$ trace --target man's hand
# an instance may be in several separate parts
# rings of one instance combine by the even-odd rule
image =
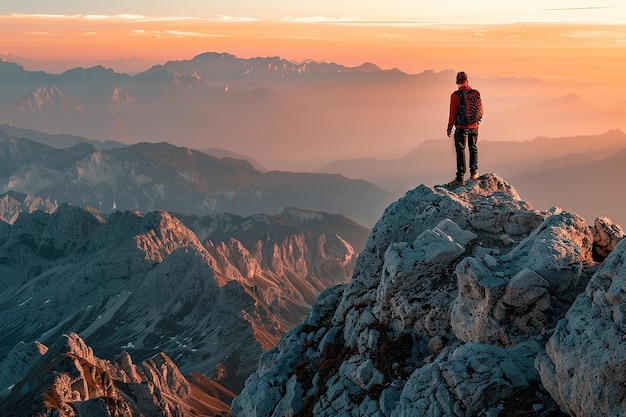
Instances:
[[[447,136],[450,137],[451,137],[452,131],[451,130],[447,130]]]

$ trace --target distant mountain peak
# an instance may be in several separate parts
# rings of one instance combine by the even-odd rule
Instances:
[[[618,128],[614,128],[616,129],[611,129],[605,132],[602,136],[626,136],[626,134],[625,132]]]
[[[576,93],[570,93],[552,100],[556,103],[570,104],[575,103],[586,104],[586,102],[581,96]]]
[[[195,74],[207,80],[226,80],[241,77],[248,79],[287,78],[297,76],[313,76],[318,74],[369,73],[383,71],[377,66],[368,62],[355,67],[349,67],[334,63],[319,62],[311,59],[306,59],[298,63],[286,60],[278,56],[266,57],[241,58],[228,53],[207,52],[196,56],[191,60],[169,61],[163,66],[171,71],[178,71],[189,75]]]
[[[62,91],[59,87],[52,85],[54,86],[46,86],[40,87],[35,90],[28,96],[23,98],[22,102],[24,106],[32,106],[37,108],[41,108],[50,103],[56,101],[68,99],[70,98],[65,94]]]

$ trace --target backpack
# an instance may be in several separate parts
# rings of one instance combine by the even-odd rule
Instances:
[[[478,90],[472,89],[470,90],[459,91],[455,92],[459,95],[461,105],[456,117],[456,123],[462,125],[469,125],[481,122],[483,114],[483,108],[480,93]]]

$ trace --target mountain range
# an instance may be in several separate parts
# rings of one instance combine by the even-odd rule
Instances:
[[[14,370],[10,353],[23,342],[37,342],[49,346],[64,334],[77,333],[101,356],[113,359],[123,350],[142,362],[163,351],[183,373],[201,372],[234,392],[240,390],[246,377],[252,372],[262,351],[274,345],[282,334],[301,320],[319,293],[329,286],[349,279],[356,256],[353,246],[338,234],[323,230],[341,230],[358,248],[363,246],[368,230],[342,216],[289,208],[278,216],[258,215],[247,218],[224,214],[208,216],[174,216],[164,211],[146,213],[118,211],[107,216],[90,209],[65,204],[57,207],[45,203],[46,212],[29,196],[12,192],[0,197],[3,218],[19,204],[22,210],[12,223],[0,222],[0,330],[0,357],[6,358],[0,365],[0,386],[3,390],[24,378],[27,367]]]
[[[104,67],[76,68],[57,74],[26,70],[16,63],[0,62],[0,122],[52,134],[71,134],[105,142],[112,141],[130,144],[141,142],[167,142],[194,149],[219,148],[254,157],[268,169],[311,171],[334,160],[375,155],[386,158],[403,154],[424,141],[443,137],[450,94],[454,88],[454,71],[424,71],[418,74],[407,74],[395,69],[383,70],[372,64],[350,67],[329,63],[308,61],[295,63],[276,57],[242,59],[226,53],[199,54],[190,60],[171,61],[134,75],[120,74]],[[598,104],[583,97],[594,94],[593,86],[546,83],[536,79],[488,78],[477,75],[470,80],[482,92],[485,103],[485,118],[481,126],[482,138],[490,140],[527,140],[538,135],[551,136],[595,133],[596,126],[619,127],[625,116],[623,102],[618,98]]]
[[[88,62],[88,63],[70,60],[41,61],[35,60],[9,53],[0,54],[0,60],[16,63],[31,71],[43,71],[58,74],[62,73],[72,68],[102,66],[115,69],[116,72],[131,74],[135,74],[144,71],[157,64],[159,61],[152,61],[134,57],[127,57],[116,59],[99,59]]]
[[[205,153],[164,143],[140,143],[126,147],[97,150],[90,143],[79,143],[69,148],[58,149],[26,138],[16,138],[0,131],[0,192],[11,190],[40,197],[59,204],[66,202],[81,206],[90,206],[99,211],[132,210],[147,212],[159,209],[193,215],[225,212],[245,216],[261,213],[274,214],[280,213],[284,207],[296,207],[317,211],[343,214],[366,226],[373,224],[378,214],[396,195],[361,180],[350,180],[340,175],[284,172],[277,171],[261,172],[245,161],[225,157],[220,159]]]

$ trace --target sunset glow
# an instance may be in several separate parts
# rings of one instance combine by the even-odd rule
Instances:
[[[369,2],[357,9],[322,2],[313,7],[297,9],[274,1],[262,10],[236,2],[209,8],[193,1],[183,2],[174,11],[151,3],[133,2],[132,10],[115,7],[117,2],[108,2],[109,8],[94,1],[82,11],[68,7],[47,8],[32,1],[8,2],[0,6],[0,52],[36,60],[66,60],[81,61],[135,57],[160,62],[175,59],[188,59],[207,51],[228,52],[244,58],[260,56],[278,56],[295,61],[310,59],[351,65],[372,62],[386,69],[397,68],[410,73],[431,69],[439,70],[457,68],[460,64],[478,74],[530,76],[559,81],[602,81],[621,82],[626,68],[626,32],[624,22],[626,11],[623,2],[590,7],[570,2],[525,2],[525,6],[493,6],[493,2],[483,2],[486,6],[474,8],[459,18],[453,2],[424,3],[414,2],[406,6],[404,16],[399,12],[402,0],[383,5]]]

